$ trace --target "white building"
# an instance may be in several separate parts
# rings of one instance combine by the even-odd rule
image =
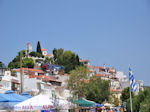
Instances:
[[[23,89],[26,93],[27,92],[34,94],[32,95],[36,95],[42,92],[46,92],[47,94],[52,95],[53,86],[49,83],[43,82],[43,81],[36,78],[26,78],[25,80],[24,78],[24,83],[22,84],[24,84]]]
[[[54,57],[53,56],[53,54],[48,54],[48,53],[47,49],[41,49],[43,56],[50,58]]]
[[[3,93],[8,90],[11,90],[11,72],[9,71],[5,71],[3,76],[1,76],[0,87],[0,93]]]
[[[144,82],[141,80],[136,80],[137,88],[137,92],[145,90],[144,89]]]
[[[26,46],[26,55],[28,58],[29,54],[30,53],[32,52],[32,47],[30,43],[27,43]]]
[[[3,76],[1,76],[0,87],[0,93],[3,93],[8,90],[12,90],[16,91],[19,90],[20,84],[19,80],[16,76],[12,76],[11,71],[7,70],[5,71]]]

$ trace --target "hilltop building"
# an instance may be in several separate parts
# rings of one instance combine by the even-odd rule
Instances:
[[[47,56],[48,52],[47,53],[47,49],[41,49],[43,55],[46,56]]]
[[[26,56],[29,57],[29,55],[32,51],[32,45],[29,43],[27,43],[26,46]]]
[[[41,49],[43,56],[51,58],[53,57],[53,54],[48,54],[47,49]]]

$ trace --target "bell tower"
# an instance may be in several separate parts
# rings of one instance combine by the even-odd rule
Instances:
[[[32,47],[30,43],[27,43],[26,46],[26,56],[28,57],[30,52],[32,52]]]

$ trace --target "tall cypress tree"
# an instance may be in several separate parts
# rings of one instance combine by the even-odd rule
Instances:
[[[40,53],[42,56],[41,46],[39,41],[38,40],[37,47],[37,53]]]

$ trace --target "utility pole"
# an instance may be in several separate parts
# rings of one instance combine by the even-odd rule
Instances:
[[[23,91],[23,74],[22,61],[22,52],[20,52],[20,93],[24,92]]]

